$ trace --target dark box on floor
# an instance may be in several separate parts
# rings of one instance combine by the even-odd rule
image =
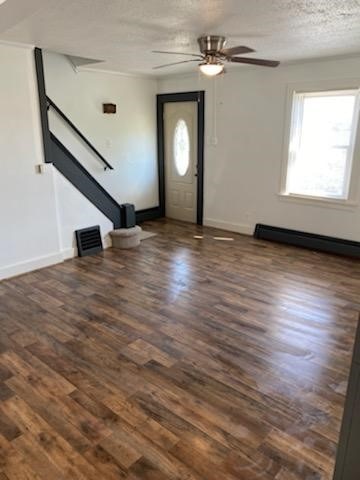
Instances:
[[[131,228],[135,226],[136,224],[136,220],[135,207],[133,204],[125,203],[120,206],[121,208],[121,227],[124,228]]]

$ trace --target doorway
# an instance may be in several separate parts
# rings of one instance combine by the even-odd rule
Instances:
[[[172,218],[202,225],[203,221],[204,134],[204,91],[157,95],[158,158],[159,168],[159,194],[161,215]]]

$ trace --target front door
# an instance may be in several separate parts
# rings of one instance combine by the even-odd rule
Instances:
[[[197,119],[197,108],[198,106],[196,101],[187,101],[183,102],[173,102],[165,103],[164,108],[165,183],[165,211],[166,217],[189,222],[196,223],[197,215],[197,141],[198,134],[197,129],[198,122]]]

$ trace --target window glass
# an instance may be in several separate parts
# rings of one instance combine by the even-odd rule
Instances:
[[[295,94],[294,98],[286,189],[286,193],[319,197],[338,198],[347,198],[348,194],[356,124],[357,90]]]
[[[190,162],[190,143],[188,127],[184,119],[179,119],[176,125],[174,133],[174,141],[173,145],[174,151],[174,157],[175,165],[177,172],[180,176],[184,176],[187,172],[189,168]]]

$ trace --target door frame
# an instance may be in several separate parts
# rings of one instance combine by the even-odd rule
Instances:
[[[176,102],[197,101],[197,212],[196,216],[198,225],[203,225],[204,182],[204,126],[205,120],[204,116],[205,106],[205,91],[192,91],[188,92],[161,94],[157,94],[157,139],[158,161],[159,200],[159,205],[161,216],[165,217],[165,207],[166,203],[165,192],[165,150],[164,127],[164,104],[172,102]]]

